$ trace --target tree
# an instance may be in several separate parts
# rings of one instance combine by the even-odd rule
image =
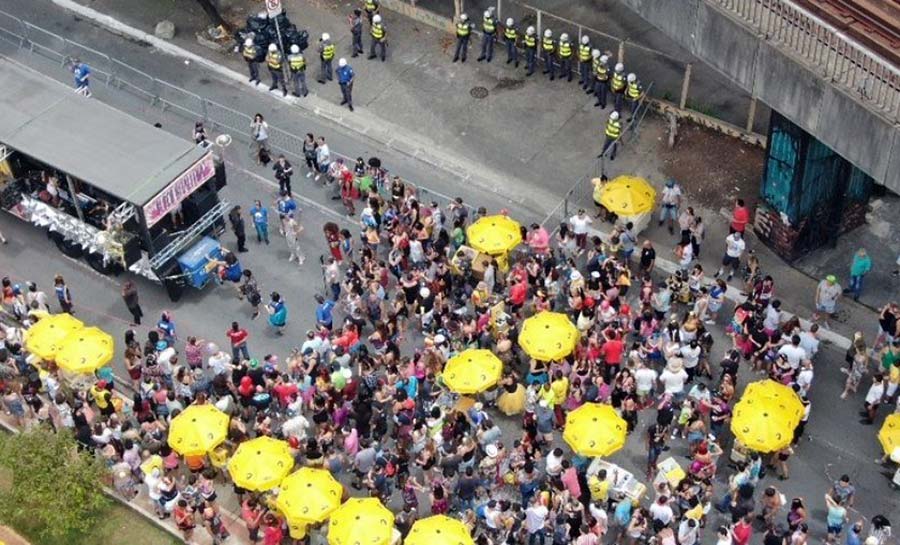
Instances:
[[[56,433],[41,426],[19,434],[5,436],[0,443],[0,464],[11,476],[11,484],[0,493],[0,517],[12,526],[26,531],[42,543],[64,543],[73,537],[86,534],[97,522],[108,502],[102,490],[102,479],[107,474],[103,463],[90,453],[79,450],[73,436],[66,432]]]
[[[203,10],[216,26],[222,26],[228,30],[229,24],[223,19],[214,3],[210,0],[197,0]]]

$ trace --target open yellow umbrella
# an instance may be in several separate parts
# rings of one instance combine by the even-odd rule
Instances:
[[[393,536],[394,515],[377,498],[351,498],[337,509],[330,517],[328,533],[328,541],[330,545],[389,545]]]
[[[35,324],[25,331],[24,337],[26,350],[44,360],[53,360],[61,346],[61,342],[71,333],[84,327],[84,323],[67,313],[48,315],[42,318]]]
[[[598,186],[595,192],[594,199],[610,211],[621,216],[632,216],[651,211],[654,207],[656,194],[656,190],[642,177],[623,175],[617,177],[607,184]]]
[[[893,455],[896,450],[900,448],[900,413],[891,413],[885,420],[878,433],[878,438],[884,450],[885,454],[889,455]]]
[[[279,486],[279,491],[276,501],[276,506],[288,520],[305,524],[322,522],[336,509],[340,506],[343,489],[341,485],[328,470],[308,467],[303,467],[282,480]]]
[[[191,405],[172,419],[168,436],[168,445],[179,454],[186,456],[202,456],[213,450],[226,439],[228,431],[229,416],[211,404]]]
[[[503,369],[503,362],[488,349],[469,349],[455,356],[448,361],[441,376],[444,382],[451,391],[465,395],[478,393],[486,390],[497,383],[501,377]]]
[[[740,400],[765,400],[773,402],[778,408],[779,412],[790,416],[791,419],[795,419],[798,424],[804,413],[804,406],[798,394],[790,387],[770,379],[766,379],[748,384],[745,389]]]
[[[778,451],[788,446],[792,442],[794,430],[799,422],[787,413],[782,411],[777,403],[771,400],[761,399],[742,399],[734,407],[731,425],[731,429],[737,440],[750,449],[759,452],[765,453]]]
[[[468,245],[480,252],[492,255],[505,254],[522,242],[521,227],[519,223],[504,215],[494,215],[480,218],[468,227],[466,231]]]
[[[404,541],[404,545],[475,545],[467,528],[461,521],[442,515],[435,515],[416,521],[411,528],[409,533]]]
[[[537,314],[525,320],[520,331],[518,341],[523,350],[532,358],[542,361],[553,361],[562,359],[568,355],[574,350],[579,338],[578,330],[565,314],[544,311]]]
[[[573,451],[582,456],[591,457],[606,457],[621,449],[625,444],[627,437],[627,423],[619,416],[611,405],[595,403],[586,403],[567,414],[563,435],[563,438]]]
[[[56,355],[55,361],[61,369],[74,373],[91,373],[110,362],[114,356],[115,343],[113,337],[99,328],[89,327],[72,332],[61,342],[61,346]]]
[[[293,467],[294,461],[287,442],[265,436],[261,436],[240,444],[228,463],[228,471],[234,483],[240,488],[251,491],[266,491],[279,485]]]

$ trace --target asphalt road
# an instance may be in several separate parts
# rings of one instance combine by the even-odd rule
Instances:
[[[272,246],[259,245],[251,238],[249,253],[242,256],[243,264],[257,275],[264,294],[276,289],[286,298],[290,313],[287,335],[278,338],[266,327],[263,318],[250,324],[248,306],[237,299],[232,289],[209,286],[205,291],[188,291],[178,303],[171,303],[160,288],[142,279],[137,282],[149,323],[165,308],[174,312],[180,338],[193,335],[225,345],[224,332],[233,319],[246,324],[251,332],[250,349],[255,357],[270,353],[284,356],[314,322],[312,296],[323,289],[316,257],[326,250],[319,228],[324,221],[343,221],[352,229],[355,222],[340,215],[325,192],[299,176],[293,186],[301,197],[301,222],[306,228],[303,248],[309,259],[301,269],[287,262],[287,250],[273,229]],[[889,475],[872,461],[881,454],[875,435],[877,428],[859,425],[856,413],[863,395],[847,401],[837,399],[844,379],[839,370],[844,355],[826,346],[817,360],[812,400],[813,408],[807,439],[802,442],[791,462],[792,478],[784,483],[767,476],[766,484],[775,484],[787,497],[804,496],[810,509],[814,539],[823,536],[825,508],[822,497],[831,480],[847,472],[858,487],[857,510],[867,518],[880,512],[897,521],[900,514],[896,493],[889,485]],[[84,263],[63,257],[39,229],[21,223],[10,215],[1,214],[0,227],[11,243],[0,247],[0,270],[18,282],[33,280],[49,293],[54,273],[64,274],[72,289],[79,317],[120,337],[130,318],[118,292],[125,275],[111,278],[98,275]],[[195,92],[226,102],[242,112],[265,111],[270,119],[277,119],[280,106],[247,89],[222,83],[180,65],[141,46],[75,21],[63,14],[42,12],[34,15],[77,40],[101,50],[114,50],[128,62]],[[292,114],[289,122],[294,131],[326,134],[334,150],[350,155],[380,155],[393,171],[413,180],[426,180],[436,189],[494,209],[505,205],[497,197],[446,181],[445,175],[404,156],[396,156],[361,137],[335,130],[317,119]],[[248,205],[255,198],[273,199],[275,186],[269,173],[251,164],[247,147],[238,141],[228,150],[229,182],[222,195],[232,203]],[[96,87],[96,97],[150,122],[161,122],[164,130],[188,136],[193,119],[152,108],[131,95]],[[613,460],[642,476],[645,458],[643,434],[635,434]],[[67,82],[69,75],[45,59],[17,56],[27,64]],[[717,327],[713,361],[717,361],[730,342]],[[501,417],[506,442],[518,435],[518,422]],[[678,443],[671,452],[678,460],[685,448]],[[527,219],[529,211],[512,208],[513,214]],[[641,431],[651,415],[641,414]],[[748,370],[742,370],[742,382],[752,378]],[[708,530],[703,542],[712,542],[714,535]],[[224,236],[225,245],[234,244],[231,235]],[[120,361],[116,361],[117,372],[125,374]],[[719,524],[714,514],[709,527]]]

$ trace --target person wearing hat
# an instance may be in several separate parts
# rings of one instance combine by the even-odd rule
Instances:
[[[240,51],[244,59],[247,64],[250,78],[249,79],[250,83],[258,84],[262,82],[259,77],[259,62],[262,55],[258,47],[256,47],[252,38],[246,38],[242,46]]]
[[[483,34],[481,46],[481,53],[477,60],[479,62],[485,61],[489,63],[492,61],[493,49],[496,38],[496,33],[498,22],[495,16],[493,6],[485,11],[483,15],[482,28]]]
[[[454,56],[452,62],[454,63],[458,61],[465,62],[467,55],[468,44],[474,25],[469,21],[466,13],[461,13],[455,25],[456,43]]]
[[[272,83],[269,89],[271,91],[281,87],[283,91],[284,96],[288,95],[283,69],[283,56],[277,44],[271,43],[268,47],[268,51],[265,60],[272,79]]]
[[[679,357],[670,357],[667,361],[667,365],[659,377],[659,381],[663,386],[664,393],[670,395],[677,403],[684,395],[684,386],[689,377],[687,373],[684,369],[683,360]]]
[[[817,285],[815,296],[815,305],[816,311],[813,316],[813,321],[817,321],[823,313],[826,318],[831,317],[835,314],[837,302],[842,293],[842,289],[835,275],[829,274]],[[823,325],[827,327],[827,321]]]
[[[384,63],[386,60],[386,48],[387,44],[386,37],[386,30],[380,14],[375,14],[372,19],[370,29],[370,33],[372,40],[369,54],[367,58],[370,60],[374,59],[379,56]],[[380,55],[376,53],[380,48]]]
[[[350,111],[354,111],[352,100],[352,93],[355,74],[351,66],[350,66],[345,58],[340,58],[338,62],[338,68],[336,72],[342,95],[342,100],[340,105],[347,105]]]

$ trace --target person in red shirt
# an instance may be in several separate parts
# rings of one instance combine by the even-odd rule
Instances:
[[[732,221],[730,227],[730,233],[739,232],[743,235],[750,219],[750,212],[741,198],[736,199],[732,215]]]
[[[299,390],[297,386],[289,381],[289,377],[285,374],[276,377],[276,383],[273,388],[273,393],[277,399],[281,407],[287,407],[291,402],[295,400]]]
[[[614,331],[608,331],[604,334],[606,339],[601,348],[605,363],[605,378],[608,383],[612,383],[620,368],[625,346],[623,342]]]
[[[751,515],[746,515],[732,527],[731,533],[732,535],[734,545],[749,545],[752,536]]]
[[[231,323],[231,329],[226,331],[226,335],[229,339],[231,344],[233,360],[235,362],[239,362],[243,360],[249,360],[250,356],[247,344],[247,341],[249,337],[247,330],[239,326],[237,321]]]
[[[527,296],[528,284],[526,279],[520,279],[516,283],[511,286],[508,300],[513,313],[518,313],[526,301]]]
[[[284,536],[281,523],[279,519],[273,515],[270,514],[265,517],[265,527],[263,535],[263,545],[281,545]]]

